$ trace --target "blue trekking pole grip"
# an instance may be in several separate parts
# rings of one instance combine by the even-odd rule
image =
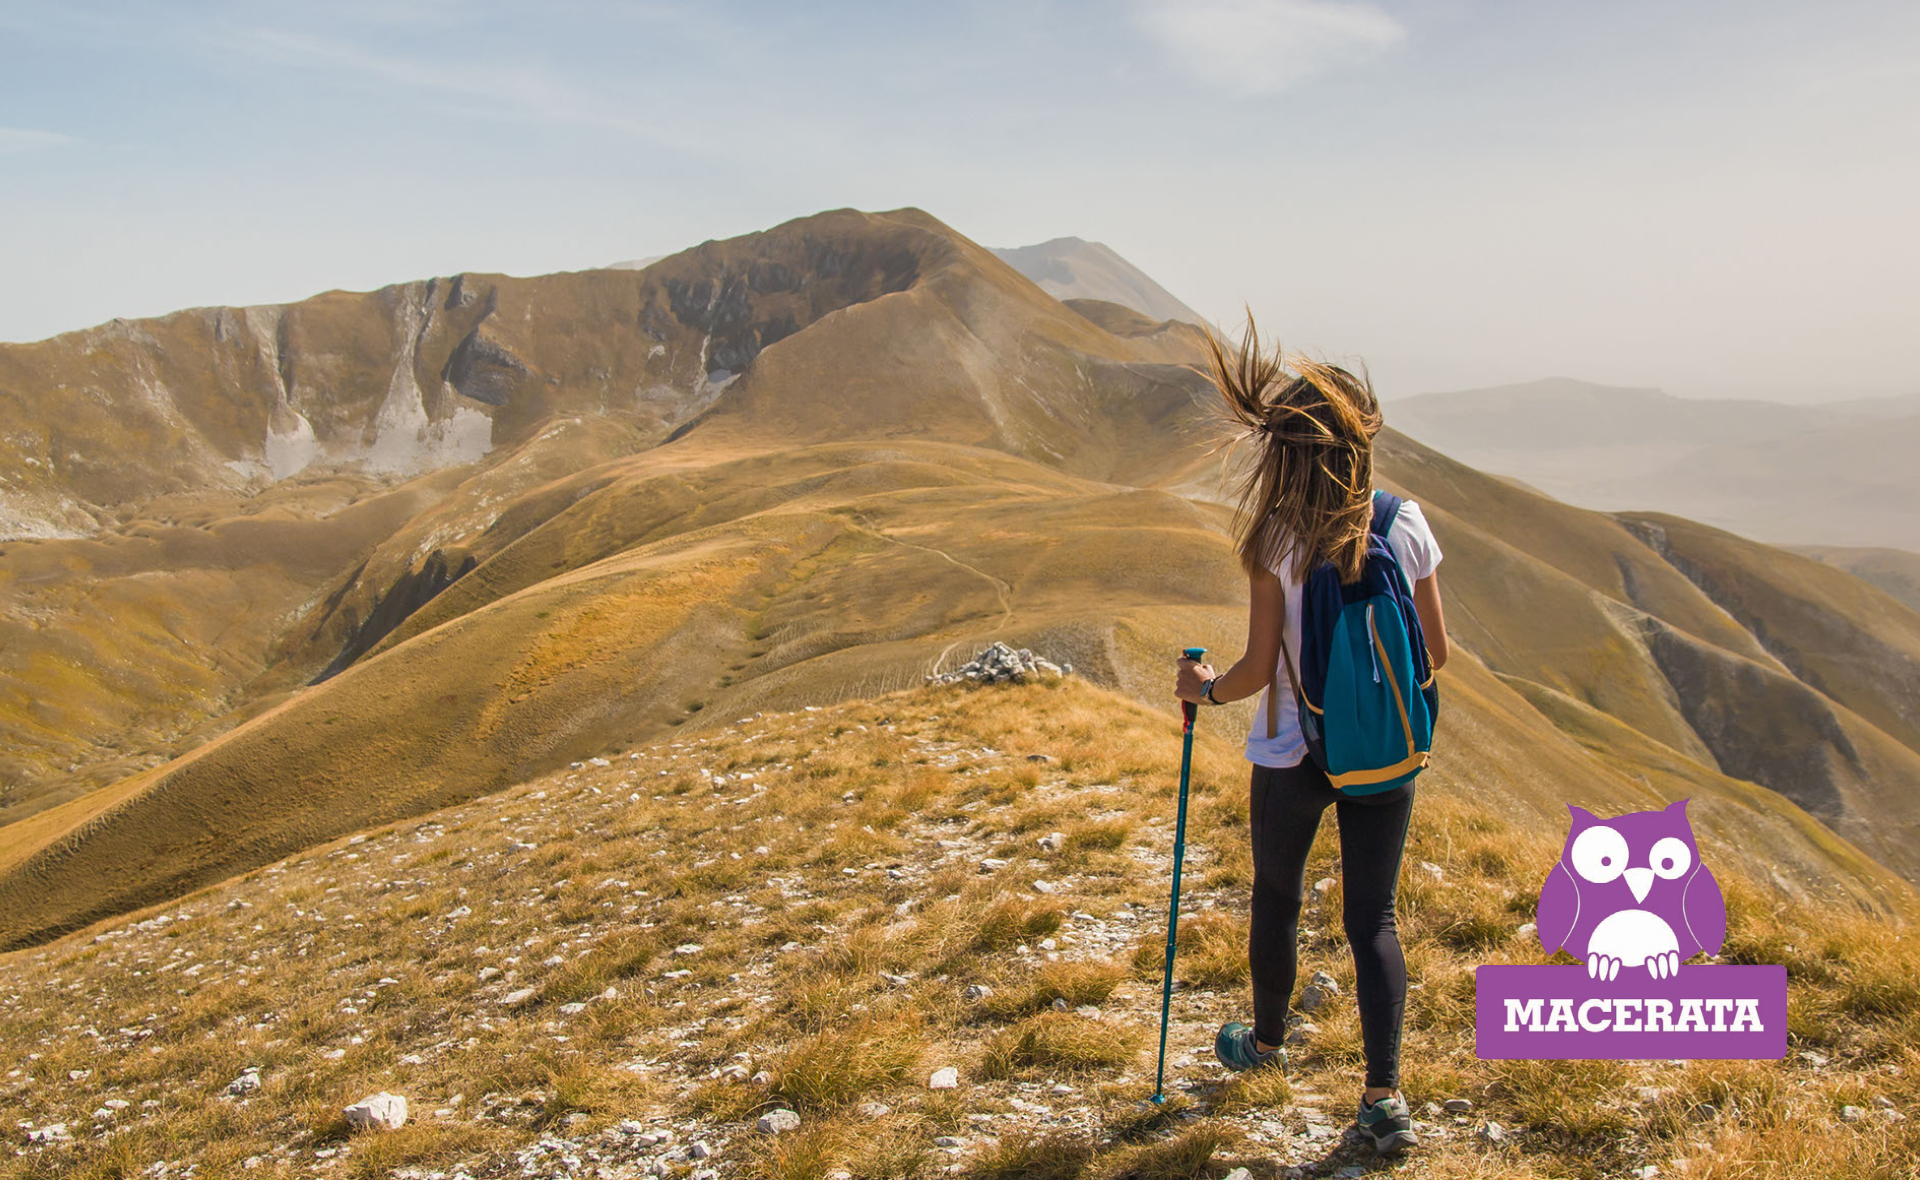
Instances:
[[[1166,1101],[1164,1093],[1164,1076],[1175,953],[1186,818],[1194,725],[1198,711],[1195,702],[1182,700],[1183,726],[1183,744],[1174,851],[1172,885],[1167,929],[1159,1055],[1153,1104],[1162,1104]],[[1183,657],[1199,663],[1205,653],[1204,647],[1188,647],[1183,651]]]

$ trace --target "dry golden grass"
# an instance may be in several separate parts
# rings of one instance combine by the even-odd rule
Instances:
[[[1049,1134],[1018,1132],[1001,1138],[995,1145],[971,1161],[964,1174],[971,1180],[1076,1180],[1085,1173],[1095,1154],[1094,1146],[1082,1136],[1064,1132]]]
[[[1128,1064],[1138,1055],[1139,1047],[1132,1031],[1090,1021],[1073,1014],[1050,1012],[1031,1017],[998,1034],[986,1044],[976,1074],[986,1080],[1001,1080],[1033,1074],[1071,1076],[1097,1072]]]
[[[1079,681],[1008,688],[923,690],[676,737],[642,751],[320,848],[146,914],[0,959],[0,1062],[0,1127],[66,1121],[79,1142],[0,1157],[0,1177],[135,1176],[159,1161],[248,1176],[494,1168],[548,1135],[617,1154],[623,1118],[712,1139],[723,1175],[920,1177],[955,1162],[974,1175],[1012,1175],[1058,1158],[1058,1176],[1218,1176],[1227,1161],[1366,1162],[1366,1153],[1298,1138],[1301,1105],[1322,1100],[1337,1118],[1359,1087],[1359,1043],[1337,888],[1302,914],[1302,974],[1326,969],[1343,987],[1286,1074],[1224,1075],[1202,1052],[1221,1020],[1246,1018],[1244,886],[1191,885],[1181,932],[1166,1108],[1150,1108],[1173,794],[1140,748],[1178,735],[1172,721]],[[1611,1177],[1648,1164],[1718,1176],[1880,1177],[1919,1147],[1912,1124],[1880,1116],[1877,1098],[1920,1112],[1918,947],[1865,915],[1808,909],[1723,872],[1736,934],[1728,956],[1787,963],[1792,977],[1794,1052],[1784,1063],[1492,1063],[1472,1055],[1472,967],[1483,961],[1541,962],[1539,946],[1514,935],[1558,843],[1441,790],[1415,807],[1401,918],[1411,980],[1403,1087],[1416,1106],[1466,1096],[1476,1107],[1464,1124],[1424,1116],[1417,1175]],[[1190,847],[1196,867],[1226,865],[1247,830],[1232,815],[1245,783],[1228,741],[1210,732],[1198,744]],[[1131,834],[1083,860],[1037,847],[1031,816],[1074,812]],[[394,1136],[347,1135],[340,1107],[383,1087],[408,1094],[415,1123]],[[1025,756],[1104,727],[1113,736],[1028,786]],[[752,1118],[780,1104],[803,1112],[802,1133],[756,1137]],[[1455,932],[1470,922],[1500,923],[1504,937],[1465,952]],[[1323,831],[1308,877],[1336,876],[1337,841]],[[928,1092],[925,1076],[943,1064],[963,1069],[960,1091]],[[235,1098],[225,1088],[247,1066],[261,1070],[261,1089]],[[1474,1138],[1483,1118],[1513,1131],[1497,1149]],[[1014,1100],[1074,1119],[1056,1127]],[[91,1116],[109,1097],[130,1104],[104,1119]],[[971,1147],[931,1147],[935,1135],[960,1135]],[[880,1118],[854,1112],[865,1101],[893,1108]]]
[[[788,1048],[772,1066],[773,1079],[768,1088],[770,1096],[801,1112],[831,1111],[902,1084],[922,1058],[924,1029],[915,1021],[900,1021],[884,1025],[858,1024],[841,1030],[816,1034]]]

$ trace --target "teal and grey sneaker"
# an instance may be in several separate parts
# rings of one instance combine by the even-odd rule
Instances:
[[[1216,1058],[1228,1068],[1237,1071],[1244,1071],[1256,1068],[1276,1067],[1285,1070],[1286,1054],[1284,1046],[1263,1052],[1258,1051],[1253,1029],[1239,1022],[1230,1022],[1222,1026],[1216,1038],[1215,1049]]]
[[[1363,1098],[1360,1103],[1357,1121],[1360,1129],[1372,1138],[1377,1154],[1391,1154],[1418,1144],[1418,1139],[1413,1129],[1409,1107],[1402,1097],[1393,1094],[1370,1104]]]

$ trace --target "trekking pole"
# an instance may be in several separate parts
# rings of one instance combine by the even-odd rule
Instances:
[[[1194,725],[1198,707],[1194,702],[1182,701],[1184,731],[1175,839],[1171,897],[1167,930],[1159,1054],[1155,1092],[1151,1100],[1155,1104],[1164,1104],[1164,1072],[1174,965],[1186,818]],[[1186,648],[1182,655],[1198,663],[1206,652],[1203,647]]]

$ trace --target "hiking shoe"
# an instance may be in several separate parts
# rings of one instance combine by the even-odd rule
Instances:
[[[1378,1154],[1392,1154],[1409,1147],[1417,1146],[1418,1140],[1413,1128],[1409,1107],[1403,1098],[1396,1095],[1384,1098],[1370,1104],[1363,1098],[1360,1103],[1357,1121],[1360,1129],[1371,1137]]]
[[[1230,1022],[1222,1026],[1216,1038],[1215,1049],[1216,1058],[1229,1069],[1240,1071],[1269,1067],[1285,1068],[1286,1054],[1284,1046],[1264,1052],[1258,1050],[1253,1030],[1241,1022]]]

